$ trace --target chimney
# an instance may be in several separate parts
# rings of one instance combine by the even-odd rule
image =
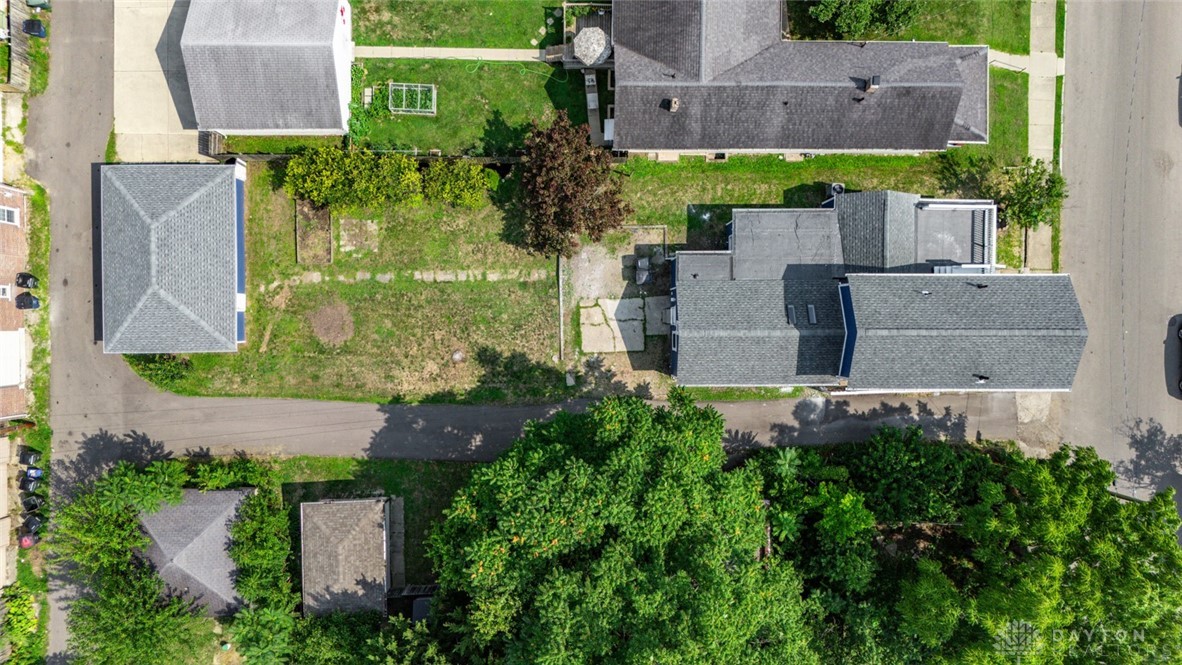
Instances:
[[[875,92],[879,89],[880,85],[880,75],[872,75],[865,83],[865,91],[867,94],[871,94]]]
[[[674,97],[669,100],[669,112],[675,113],[679,110],[680,104],[679,98]]]

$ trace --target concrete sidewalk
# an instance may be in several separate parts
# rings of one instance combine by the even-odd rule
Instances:
[[[544,62],[544,49],[504,49],[458,48],[410,47],[378,46],[355,46],[354,56],[359,59],[399,58],[420,59],[486,60],[491,61],[526,62],[533,61]]]
[[[1058,157],[1054,153],[1055,102],[1057,77],[1065,71],[1064,65],[1055,53],[1056,23],[1056,4],[1054,0],[1035,0],[1031,6],[1030,43],[1030,54],[1026,71],[1029,75],[1028,102],[1028,153],[1031,158],[1051,163]],[[1028,234],[1027,266],[1034,271],[1049,271],[1053,269],[1052,230],[1048,224]]]

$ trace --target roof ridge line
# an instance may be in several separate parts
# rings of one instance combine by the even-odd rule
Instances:
[[[172,209],[159,217],[156,221],[149,224],[149,227],[153,228],[176,217],[179,213],[183,211],[199,197],[204,194],[213,187],[220,184],[219,180],[223,177],[223,173],[217,173],[217,174],[175,205]],[[156,251],[156,247],[154,241],[151,245],[151,252],[154,258]],[[227,172],[232,176],[232,170]],[[227,166],[225,165],[210,165],[213,166]]]
[[[159,296],[173,306],[176,310],[195,323],[209,334],[215,339],[225,343],[228,346],[236,346],[238,342],[229,340],[217,332],[205,321],[199,317],[164,289],[157,285],[155,288]]]
[[[139,300],[131,311],[124,319],[122,324],[115,332],[112,339],[108,340],[104,339],[104,345],[114,345],[125,331],[130,322],[141,309],[149,296],[156,289],[155,285],[150,285],[141,295]]]

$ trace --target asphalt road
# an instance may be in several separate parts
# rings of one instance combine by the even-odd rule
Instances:
[[[1120,491],[1142,498],[1159,487],[1182,487],[1178,470],[1182,455],[1182,405],[1178,385],[1182,367],[1177,315],[1182,314],[1182,290],[1174,284],[1182,256],[1182,63],[1182,41],[1177,34],[1182,22],[1182,2],[1079,2],[1069,3],[1066,36],[1065,116],[1062,164],[1071,194],[1063,215],[1062,266],[1072,276],[1089,328],[1089,339],[1073,390],[1063,401],[1063,440],[1095,447],[1118,467]]]

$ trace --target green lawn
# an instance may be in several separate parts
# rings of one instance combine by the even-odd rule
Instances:
[[[544,123],[553,119],[556,109],[566,109],[575,124],[587,122],[582,76],[543,63],[502,63],[490,62],[404,59],[400,60],[364,60],[363,86],[375,87],[374,117],[355,140],[360,145],[391,149],[439,150],[448,155],[506,155],[515,153],[533,119]],[[435,84],[437,91],[437,112],[435,116],[394,115],[381,107],[385,102],[385,85],[389,82]]]
[[[1009,165],[1018,164],[1028,153],[1028,92],[1029,78],[1027,74],[1000,68],[992,67],[990,71],[990,134],[988,146],[965,146],[958,149],[968,152],[989,153],[1001,162]]]
[[[447,47],[514,48],[523,49],[536,48],[561,42],[561,19],[554,16],[553,11],[561,2],[530,0],[356,0],[352,3],[354,38],[358,45],[379,45]],[[540,28],[550,28],[545,34],[539,33]],[[547,24],[546,18],[553,18],[553,24]],[[538,40],[539,44],[531,44],[531,40]]]
[[[193,354],[191,372],[173,387],[182,394],[273,396],[386,402],[393,401],[510,402],[548,401],[567,395],[563,374],[549,360],[557,351],[557,285],[552,278],[527,283],[515,280],[436,283],[414,281],[407,270],[531,270],[554,267],[548,262],[532,257],[499,239],[505,221],[497,207],[466,210],[430,206],[414,209],[396,208],[376,216],[377,236],[370,250],[352,255],[338,253],[338,261],[322,267],[296,264],[292,203],[280,187],[274,165],[252,164],[248,186],[248,342],[235,354]],[[259,290],[305,271],[319,271],[324,281]],[[357,271],[394,275],[387,284],[371,279],[346,284],[336,276],[355,277]],[[336,344],[313,328],[318,321],[340,330],[351,328]],[[466,355],[462,363],[451,362],[456,350]]]
[[[625,194],[635,209],[634,222],[640,224],[667,224],[670,228],[671,242],[687,242],[694,247],[714,247],[721,237],[722,228],[734,207],[770,206],[815,207],[824,200],[826,183],[842,182],[851,190],[889,189],[933,195],[940,193],[935,155],[915,157],[830,155],[796,162],[783,161],[776,156],[734,157],[724,163],[708,163],[702,158],[688,158],[676,163],[661,163],[639,158],[631,160],[619,169],[624,175]]]
[[[426,549],[426,537],[431,527],[443,518],[443,511],[450,506],[453,494],[465,484],[476,465],[468,463],[316,457],[293,457],[278,463],[285,501],[292,511],[293,527],[297,537],[293,539],[293,547],[297,556],[299,551],[298,530],[298,503],[329,498],[369,497],[379,494],[404,497],[406,579],[408,584],[430,583],[434,579]]]
[[[295,154],[307,148],[324,146],[341,145],[344,137],[338,136],[235,136],[226,136],[222,147],[227,153],[246,154]]]
[[[862,36],[871,40],[924,41],[942,41],[963,45],[986,44],[995,49],[1014,54],[1029,54],[1030,0],[925,0],[919,17],[912,26],[902,31],[891,33],[880,31]],[[795,0],[788,0],[792,38],[836,38],[807,14],[808,3]]]
[[[687,387],[683,389],[697,402],[726,402],[749,401],[769,401],[773,400],[797,398],[803,394],[803,389],[799,387],[787,391],[771,387],[745,388],[721,388]]]

